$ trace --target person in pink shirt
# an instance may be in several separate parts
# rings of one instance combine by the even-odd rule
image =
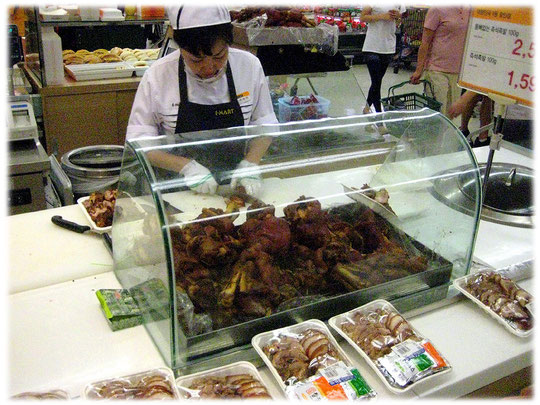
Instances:
[[[451,7],[430,7],[426,13],[422,38],[422,43],[418,51],[417,68],[410,78],[411,83],[418,84],[421,77],[430,82],[433,88],[433,95],[436,100],[442,103],[441,114],[448,115],[448,107],[460,98],[461,92],[457,85],[464,49],[470,14],[470,6],[453,6]]]

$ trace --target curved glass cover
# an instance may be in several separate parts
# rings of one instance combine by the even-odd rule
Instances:
[[[468,273],[479,220],[481,183],[477,163],[465,140],[452,123],[435,111],[426,109],[248,127],[134,139],[125,144],[125,161],[138,161],[122,168],[112,233],[115,272],[123,287],[132,290],[144,316],[145,326],[168,364],[176,370],[208,356],[248,344],[255,334],[310,318],[326,319],[380,297],[416,307],[444,297],[452,278]],[[241,176],[262,179],[262,189],[256,198],[230,186],[230,179],[239,173],[234,171],[245,150],[260,142],[269,146],[258,167],[244,169]],[[474,200],[475,209],[466,213],[437,200],[431,191],[437,181],[457,181],[465,172],[468,180],[468,197]],[[219,186],[214,194],[199,194],[189,188],[193,181],[172,168],[185,157],[194,157],[210,169]],[[380,136],[376,126],[384,125],[390,134]]]

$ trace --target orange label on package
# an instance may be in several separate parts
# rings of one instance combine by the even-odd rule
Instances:
[[[430,342],[426,342],[422,345],[426,351],[437,363],[438,367],[443,367],[447,366],[447,364],[434,347]]]
[[[324,377],[320,377],[312,382],[327,399],[338,400],[336,399],[349,400],[345,392],[340,384],[330,385],[328,381]]]

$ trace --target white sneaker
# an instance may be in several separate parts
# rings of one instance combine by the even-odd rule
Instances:
[[[385,124],[382,124],[378,126],[377,129],[380,135],[384,135],[389,134],[389,132]]]

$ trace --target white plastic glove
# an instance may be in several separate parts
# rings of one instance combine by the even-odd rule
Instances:
[[[246,160],[242,160],[238,165],[232,175],[231,180],[231,187],[234,191],[238,186],[243,186],[247,194],[248,194],[254,197],[258,197],[261,191],[262,187],[262,180],[260,172],[259,166]]]
[[[216,192],[217,187],[217,183],[209,170],[194,160],[192,160],[183,167],[180,173],[184,175],[186,183],[190,189],[194,191],[199,193],[212,194]]]

